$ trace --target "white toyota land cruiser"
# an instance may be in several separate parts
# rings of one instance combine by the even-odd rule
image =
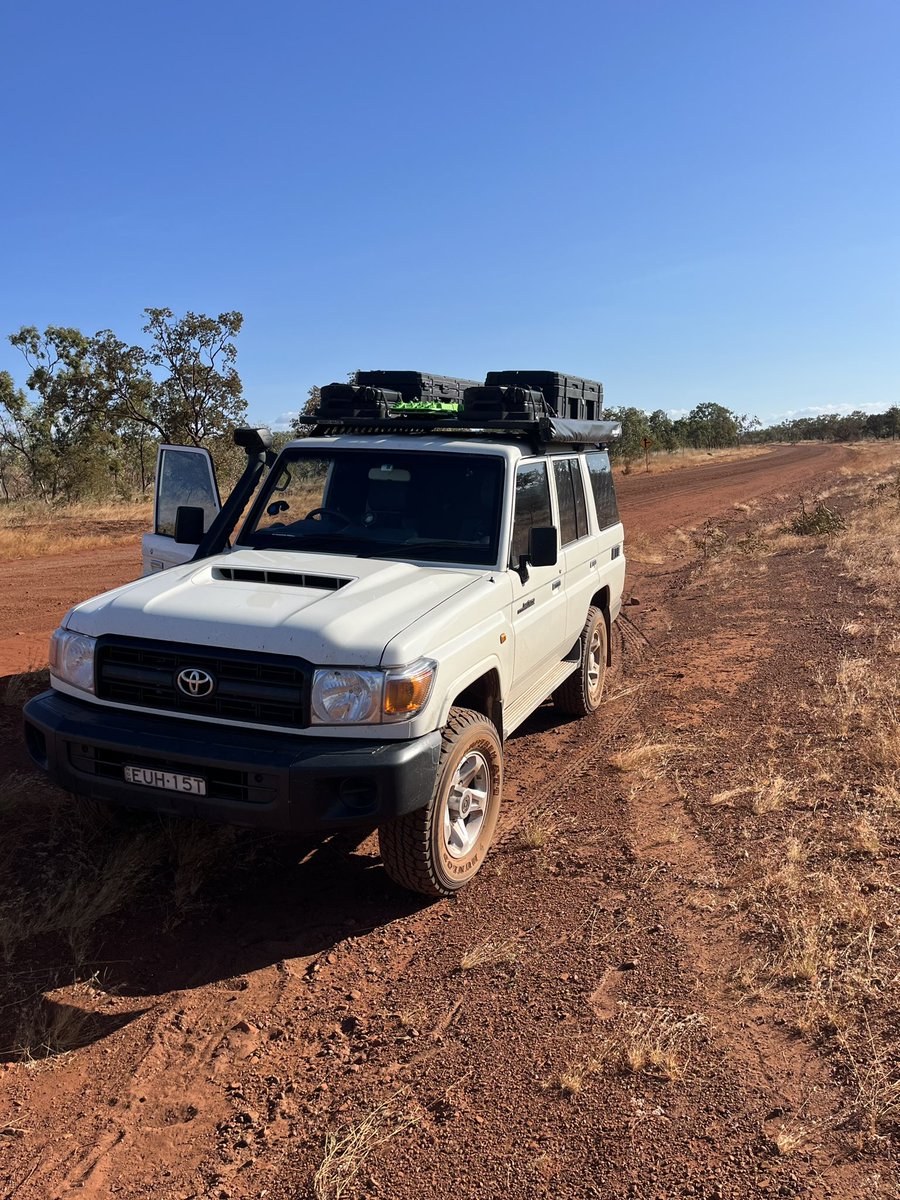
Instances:
[[[504,741],[549,695],[566,714],[589,714],[598,709],[624,582],[623,538],[606,447],[620,427],[599,418],[600,385],[543,372],[492,372],[484,386],[407,373],[368,372],[356,383],[326,387],[312,436],[293,441],[275,458],[266,431],[242,430],[234,435],[249,455],[243,478],[222,507],[206,450],[163,445],[159,455],[154,533],[144,538],[144,577],[73,607],[51,639],[51,688],[25,706],[25,739],[32,758],[69,792],[132,806],[274,830],[334,832],[352,826],[378,828],[384,867],[402,885],[428,895],[449,895],[474,876],[490,847],[501,801]],[[255,491],[239,533],[232,533]]]

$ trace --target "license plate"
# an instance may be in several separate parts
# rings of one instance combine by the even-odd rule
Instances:
[[[124,766],[124,777],[127,782],[157,789],[202,796],[206,796],[206,780],[200,777],[136,766]]]

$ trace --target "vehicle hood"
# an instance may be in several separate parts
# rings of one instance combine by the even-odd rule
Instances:
[[[405,628],[477,581],[483,573],[476,570],[414,566],[401,562],[301,552],[243,550],[172,568],[143,578],[75,606],[66,617],[67,628],[94,637],[105,634],[143,638],[172,643],[231,648],[297,656],[319,665],[380,665],[387,644]],[[266,576],[253,579],[231,579],[223,575],[235,571],[291,576],[290,581]]]

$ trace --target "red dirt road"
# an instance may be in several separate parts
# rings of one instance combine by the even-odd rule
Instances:
[[[734,503],[755,499],[772,491],[795,492],[813,485],[823,472],[833,470],[847,460],[848,452],[843,446],[811,446],[777,447],[764,456],[648,475],[639,472],[616,481],[628,538],[651,536],[672,527],[699,524],[708,516]],[[140,543],[137,537],[133,545],[0,563],[0,576],[4,581],[0,594],[0,677],[46,664],[47,639],[67,609],[80,601],[135,578],[140,572]]]
[[[74,604],[136,578],[140,573],[140,539],[136,538],[135,544],[90,550],[71,555],[62,554],[0,563],[0,676],[29,670],[46,664],[48,638],[67,610]]]

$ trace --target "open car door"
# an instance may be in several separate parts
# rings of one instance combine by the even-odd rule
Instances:
[[[153,531],[142,537],[142,573],[146,575],[189,561],[197,551],[202,535],[207,531],[220,510],[221,504],[211,456],[207,449],[163,444],[159,447],[156,474]],[[176,540],[176,517],[182,508],[178,531],[180,540]]]

